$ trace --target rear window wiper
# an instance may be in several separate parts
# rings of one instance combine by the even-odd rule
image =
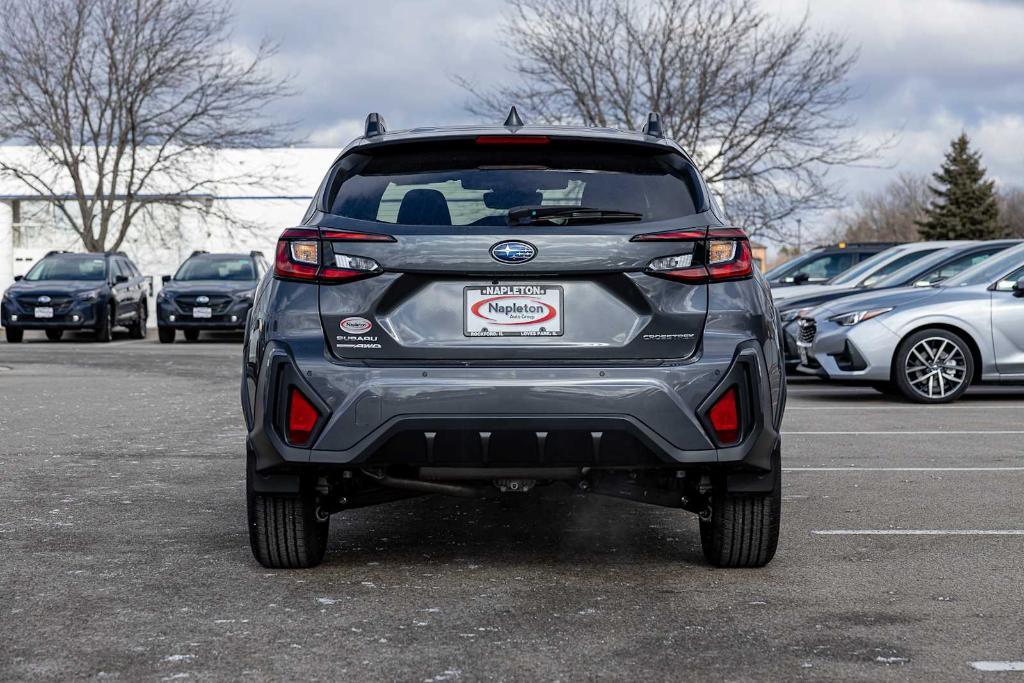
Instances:
[[[638,221],[642,220],[644,214],[628,211],[599,209],[584,207],[546,206],[528,206],[510,209],[508,215],[508,224],[513,225],[527,225],[545,221],[559,222],[563,221],[568,222],[582,221],[589,223],[604,223]]]

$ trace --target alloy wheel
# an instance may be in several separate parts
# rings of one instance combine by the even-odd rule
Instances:
[[[964,349],[954,341],[943,337],[928,337],[916,343],[907,354],[904,370],[908,383],[913,390],[921,395],[930,399],[942,399],[956,392],[964,383],[967,377],[967,362]]]

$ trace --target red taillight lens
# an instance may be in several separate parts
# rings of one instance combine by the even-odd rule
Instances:
[[[715,402],[708,413],[708,417],[717,439],[721,445],[731,445],[738,441],[740,436],[739,405],[737,388],[733,385]]]
[[[343,241],[360,242],[396,242],[391,235],[338,230],[326,230],[321,233],[318,229],[292,228],[284,231],[278,241],[275,258],[275,276],[285,279],[311,281],[333,284],[360,279],[380,274],[383,270],[377,262],[370,258],[334,254],[329,242]],[[335,263],[323,263],[333,259]],[[326,260],[322,253],[326,249]]]
[[[681,259],[684,255],[656,258],[649,263],[646,272],[651,275],[690,284],[744,279],[753,275],[753,260],[746,234],[739,228],[711,228],[706,231],[697,229],[650,233],[634,236],[630,241],[704,241],[704,262],[685,268],[675,268],[670,265],[676,260]]]
[[[683,229],[641,234],[633,236],[630,241],[636,242],[659,241],[696,241],[704,239],[707,231],[703,228],[696,228],[694,229]]]
[[[299,390],[293,387],[290,391],[287,418],[286,436],[289,442],[295,445],[303,445],[308,442],[319,418],[319,412]]]
[[[396,239],[390,235],[375,233],[367,233],[351,231],[337,230],[324,230],[321,234],[324,239],[342,241],[386,242],[396,242]]]

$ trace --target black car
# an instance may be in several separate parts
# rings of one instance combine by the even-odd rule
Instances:
[[[44,330],[51,341],[60,340],[65,330],[94,330],[97,341],[108,342],[112,339],[112,328],[118,326],[127,327],[133,339],[145,338],[150,285],[134,264],[123,252],[75,253],[52,251],[34,265],[24,277],[18,276],[4,294],[0,314],[8,343],[22,342],[24,330]]]
[[[900,243],[894,242],[875,242],[855,243],[841,242],[837,244],[819,247],[780,265],[766,272],[764,277],[772,288],[822,283],[840,274],[864,260]]]
[[[212,253],[197,251],[182,263],[175,275],[163,277],[163,287],[157,298],[157,310],[159,339],[163,343],[173,343],[177,329],[183,330],[186,340],[195,341],[202,330],[243,330],[258,282],[267,271],[268,266],[261,252],[253,251],[247,254],[235,253]]]

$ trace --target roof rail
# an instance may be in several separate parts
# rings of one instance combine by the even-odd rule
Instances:
[[[382,116],[376,112],[372,112],[366,117],[364,137],[368,138],[383,135],[387,130],[385,122]]]
[[[44,258],[52,255],[70,253],[72,253],[66,250],[51,250],[45,254]]]
[[[112,255],[121,256],[127,258],[127,254],[123,251],[107,250],[101,253],[107,256],[114,256]]]
[[[524,124],[517,110],[516,106],[512,105],[503,125],[504,127],[511,128],[515,128],[522,127]]]
[[[207,250],[194,250],[190,256],[190,258],[195,256],[198,255],[209,253]]]
[[[254,250],[250,251],[250,257],[265,257],[262,251],[258,250]]]
[[[660,114],[656,112],[649,112],[646,123],[642,127],[642,132],[653,137],[660,138],[664,138],[665,136],[662,126]]]

